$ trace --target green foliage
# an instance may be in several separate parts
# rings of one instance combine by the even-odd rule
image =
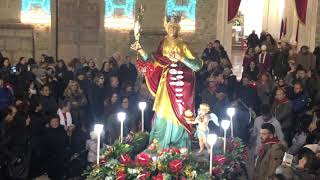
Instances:
[[[209,162],[200,162],[195,159],[190,152],[182,149],[169,148],[159,151],[154,147],[157,147],[157,141],[153,142],[144,152],[140,153],[141,151],[146,149],[148,140],[148,133],[137,133],[126,139],[126,143],[115,142],[113,146],[102,151],[100,162],[102,164],[98,167],[92,167],[86,172],[87,179],[98,180],[110,180],[114,179],[125,180],[134,180],[138,179],[145,180],[157,179],[172,180],[179,179],[200,180],[238,179],[243,173],[242,165],[246,160],[246,148],[240,139],[228,139],[227,144],[228,153],[224,155],[218,154],[214,156],[213,163],[212,175],[208,172],[209,166]],[[149,153],[150,148],[152,153]]]

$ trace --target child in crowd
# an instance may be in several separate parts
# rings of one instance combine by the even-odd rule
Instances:
[[[89,138],[86,142],[86,150],[88,150],[88,155],[87,159],[88,163],[93,165],[94,164],[96,163],[97,153],[97,137],[96,133],[92,131],[91,133],[90,131],[90,140]]]
[[[59,115],[60,121],[60,125],[64,126],[64,128],[67,132],[68,131],[70,127],[71,129],[72,123],[72,117],[70,111],[70,103],[68,102],[63,102],[58,110],[57,114]]]

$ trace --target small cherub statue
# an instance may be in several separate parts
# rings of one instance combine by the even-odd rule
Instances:
[[[200,149],[198,153],[203,153],[201,152],[205,149],[203,148],[207,148],[208,152],[210,152],[210,147],[207,142],[207,136],[209,132],[209,130],[208,126],[210,117],[209,118],[210,107],[208,104],[204,103],[201,103],[198,110],[198,114],[194,121],[186,121],[190,124],[198,124],[197,127],[197,131],[196,131],[199,142]]]

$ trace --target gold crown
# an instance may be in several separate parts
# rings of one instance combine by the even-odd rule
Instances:
[[[180,22],[182,18],[182,13],[175,12],[171,14],[166,16],[166,22],[169,23],[169,22],[172,23],[180,23]]]

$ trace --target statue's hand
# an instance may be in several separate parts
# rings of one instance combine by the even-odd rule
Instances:
[[[142,48],[142,47],[138,41],[137,41],[131,45],[130,48],[135,51],[138,52],[143,49]]]
[[[173,52],[175,53],[171,53],[169,56],[169,59],[174,62],[182,61],[183,59],[183,58],[180,54]]]

